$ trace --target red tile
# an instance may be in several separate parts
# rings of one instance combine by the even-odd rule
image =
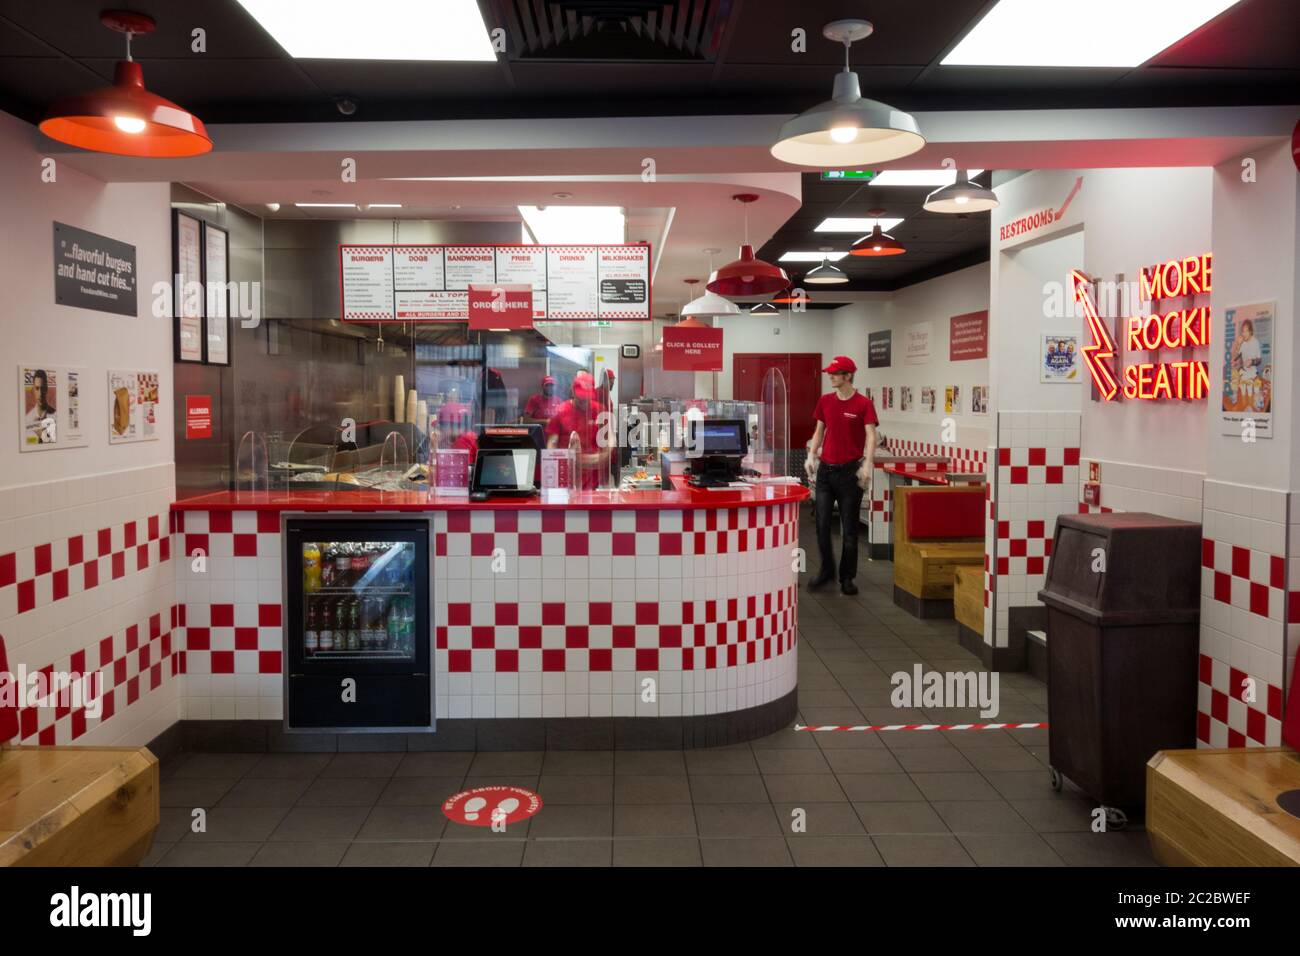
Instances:
[[[16,579],[16,554],[12,553],[0,554],[0,587],[12,585]]]
[[[999,466],[1011,466],[1011,449],[1008,447],[1001,447],[997,449],[997,461]]]
[[[472,556],[481,557],[491,556],[493,551],[494,543],[494,535],[489,532],[480,532],[470,534],[470,552]]]
[[[79,739],[86,731],[86,713],[84,707],[72,712],[70,724],[71,724],[71,736],[73,740]]]
[[[137,649],[140,645],[138,625],[130,625],[126,631],[126,649],[128,653]]]
[[[1032,447],[1028,449],[1028,466],[1042,466],[1046,465],[1046,448],[1040,447]]]
[[[652,648],[637,648],[635,655],[635,666],[637,670],[657,670],[659,666],[659,650]],[[649,512],[652,514],[657,514],[657,512]]]
[[[1040,520],[1032,520],[1027,523],[1027,536],[1032,539],[1040,539],[1045,537],[1045,522]]]
[[[1018,538],[1009,540],[1009,548],[1008,555],[1014,557],[1023,557],[1027,555],[1027,540]]]
[[[1063,467],[1059,466],[1047,466],[1045,473],[1045,483],[1055,485],[1063,484],[1064,480]]]
[[[24,613],[31,610],[35,607],[35,579],[17,583],[17,609],[18,613]]]
[[[448,536],[444,533],[435,533],[434,538],[436,556],[447,556],[446,538]]]
[[[659,512],[654,510],[641,510],[636,512],[636,522],[635,527],[637,532],[658,532],[659,528]]]
[[[128,548],[135,547],[137,543],[137,526],[135,521],[128,521],[123,525],[124,539],[124,548]]]
[[[282,652],[274,650],[259,651],[259,673],[264,674],[278,674],[282,672]]]
[[[234,543],[234,557],[253,557],[257,556],[257,534],[242,533],[233,535]]]
[[[588,616],[589,624],[594,625],[612,625],[612,603],[608,602],[593,602],[588,605]]]
[[[154,614],[150,616],[149,623],[150,640],[155,639],[159,637],[162,633],[161,624],[161,614]]]
[[[1210,744],[1210,715],[1198,711],[1197,718],[1197,736],[1198,740],[1206,744]]]
[[[115,704],[116,696],[111,692],[106,692],[103,697],[102,702],[102,706],[101,723],[111,718],[115,712]]]
[[[436,648],[442,650],[447,649],[448,643],[447,626],[437,626],[435,629],[435,640]]]
[[[612,649],[604,648],[606,649],[589,649],[588,654],[588,669],[592,672],[606,672],[612,670]]]
[[[1005,556],[997,557],[997,576],[1004,576],[1009,574],[1009,558]]]
[[[563,533],[565,530],[565,514],[563,511],[554,510],[542,512],[542,533]]]
[[[613,628],[613,646],[616,648],[631,648],[635,647],[635,641],[636,633],[635,626],[631,625],[615,625]]]
[[[449,511],[447,514],[447,529],[448,533],[468,533],[470,530],[470,513],[467,511]]]
[[[1277,720],[1282,720],[1282,688],[1277,685],[1269,684],[1267,688],[1267,714]]]
[[[211,661],[211,669],[213,674],[229,674],[234,673],[234,651],[210,651]]]
[[[1009,521],[999,521],[996,523],[997,533],[997,537],[1000,539],[1009,539],[1010,535]]]
[[[1080,448],[1064,448],[1063,464],[1066,466],[1077,466],[1080,462]]]
[[[1028,484],[1028,468],[1024,466],[1012,466],[1010,470],[1010,484]]]
[[[1238,731],[1230,728],[1228,731],[1228,748],[1242,748],[1246,746],[1246,739],[1244,735]]]
[[[136,570],[143,570],[149,566],[149,552],[147,544],[141,544],[136,549]]]
[[[1207,568],[1213,568],[1214,563],[1215,545],[1214,541],[1207,538],[1202,538],[1202,567]]]
[[[588,539],[586,534],[573,532],[575,533],[565,533],[564,537],[565,545],[565,554],[571,556],[586,556],[588,553]]]
[[[83,536],[78,535],[67,538],[68,563],[69,567],[83,563],[84,558],[84,541]]]
[[[1232,576],[1250,579],[1250,553],[1248,549],[1240,547],[1234,546],[1231,548]]]
[[[1214,577],[1214,597],[1216,601],[1226,604],[1231,604],[1231,579],[1230,575],[1220,572],[1215,572]]]
[[[590,533],[606,533],[612,531],[612,511],[591,511],[588,516],[588,529]]]
[[[26,739],[34,736],[37,732],[39,713],[38,708],[22,708],[19,714],[20,724],[19,739]]]
[[[558,626],[565,624],[565,607],[564,603],[556,602],[544,602],[542,605],[542,624],[548,626]]]
[[[1245,689],[1244,683],[1247,676],[1245,672],[1241,671],[1234,667],[1230,667],[1228,681],[1228,696],[1233,699],[1242,700]]]
[[[513,649],[509,650],[502,650],[495,651],[495,671],[498,673],[513,673],[518,672],[518,651]]]
[[[186,627],[186,635],[187,649],[192,650],[210,650],[210,629],[203,627]]]
[[[209,539],[207,534],[185,534],[184,539],[184,552],[185,556],[193,558],[197,555],[201,555],[205,556],[210,554]]]
[[[540,626],[524,626],[519,629],[519,643],[521,649],[540,649],[542,645],[542,630]]]
[[[518,603],[503,602],[495,604],[495,624],[499,626],[518,626]]]
[[[98,530],[97,534],[98,556],[102,557],[110,554],[112,550],[111,537],[111,529],[105,528]]]
[[[661,625],[659,629],[659,647],[678,648],[682,647],[682,629],[680,625]]]
[[[1300,591],[1295,591],[1288,594],[1288,612],[1287,614],[1288,622],[1294,624],[1300,623]]]
[[[471,628],[471,645],[473,649],[493,649],[495,646],[495,629],[491,626],[475,626]]]
[[[36,546],[35,551],[35,574],[38,576],[50,573],[52,570],[52,545],[47,543]]]
[[[589,646],[589,638],[588,627],[583,625],[568,625],[565,629],[565,648],[585,648]]]
[[[1199,681],[1204,684],[1208,685],[1212,685],[1213,660],[1208,655],[1202,654],[1199,657]]]
[[[1039,556],[1027,557],[1026,566],[1026,572],[1029,574],[1040,574],[1044,572],[1044,558]]]
[[[171,539],[168,537],[163,537],[159,543],[159,555],[160,561],[168,561],[170,558],[170,549]]]
[[[257,514],[257,533],[279,534],[280,530],[280,517],[278,513],[274,511],[259,511]]]
[[[471,651],[462,649],[463,650],[452,650],[448,652],[448,666],[449,672],[458,673],[467,673],[471,671],[472,667],[472,662]]]
[[[53,600],[57,601],[66,598],[69,593],[69,570],[65,568],[58,571],[53,574],[52,582],[53,586]]]
[[[1268,617],[1269,607],[1269,589],[1265,584],[1250,583],[1250,612],[1264,617]]]
[[[209,514],[209,533],[232,533],[233,529],[233,516],[231,512],[227,511],[211,511]]]
[[[1228,709],[1229,699],[1227,695],[1220,691],[1216,690],[1211,690],[1211,715],[1218,721],[1222,723],[1227,723],[1228,717]]]
[[[280,604],[259,604],[259,627],[277,627],[282,626],[282,610]]]
[[[40,730],[37,736],[38,746],[52,747],[56,745],[56,730],[54,724]]]
[[[659,554],[667,556],[676,556],[682,554],[682,542],[683,534],[675,532],[665,532],[659,534]]]
[[[148,538],[149,542],[155,540],[159,537],[159,516],[154,515],[149,517],[147,522]]]
[[[471,623],[471,605],[468,603],[448,603],[448,624],[451,626],[469,626]]]
[[[142,672],[148,669],[150,665],[152,657],[150,644],[145,644],[137,651],[138,665],[138,669]]]
[[[493,514],[493,528],[496,533],[517,533],[518,529],[518,513],[513,511],[495,511]]]
[[[1249,738],[1263,744],[1265,740],[1266,716],[1264,712],[1248,706],[1247,711],[1247,734]]]
[[[658,623],[658,604],[653,602],[637,602],[635,609],[635,620],[637,625],[652,625]]]
[[[631,556],[635,555],[635,534],[628,532],[615,532],[612,536],[612,552],[614,556]]]
[[[1286,569],[1284,559],[1280,556],[1270,556],[1270,586],[1277,589],[1285,589],[1286,585]]]
[[[100,668],[107,667],[113,659],[113,652],[112,648],[113,642],[111,637],[105,637],[99,641],[99,664]]]
[[[544,672],[564,672],[565,668],[565,649],[542,649],[542,668]]]
[[[542,552],[542,537],[540,533],[532,532],[518,534],[518,547],[520,556],[540,556]]]
[[[258,648],[258,629],[254,627],[237,627],[234,631],[236,650],[243,651],[256,651]]]

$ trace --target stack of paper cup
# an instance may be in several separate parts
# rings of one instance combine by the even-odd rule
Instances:
[[[427,433],[429,415],[427,402],[423,400],[418,400],[416,406],[416,413],[415,424],[420,435]]]
[[[404,375],[395,375],[394,384],[393,421],[399,423],[404,421],[405,400],[406,392],[404,380]]]
[[[410,422],[417,422],[417,406],[418,398],[416,389],[410,389],[406,397],[404,417],[401,421]]]

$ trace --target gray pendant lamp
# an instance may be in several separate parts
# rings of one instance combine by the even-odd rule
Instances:
[[[849,282],[849,278],[846,273],[835,265],[827,258],[823,258],[821,264],[808,271],[803,278],[804,282],[821,285],[844,284]]]
[[[778,140],[771,148],[771,154],[779,160],[795,165],[823,168],[866,167],[899,159],[921,150],[926,142],[913,115],[884,103],[862,97],[858,75],[850,70],[849,51],[852,43],[872,34],[874,27],[868,20],[846,19],[825,24],[822,33],[827,39],[843,43],[845,48],[845,68],[835,77],[832,98],[793,117],[782,126]]]
[[[999,205],[998,198],[992,190],[979,185],[970,180],[966,170],[959,170],[955,183],[934,190],[926,198],[923,207],[926,211],[948,214],[960,214],[991,210]]]

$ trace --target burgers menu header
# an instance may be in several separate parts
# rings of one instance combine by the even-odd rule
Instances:
[[[532,245],[490,245],[472,246],[394,245],[339,245],[342,320],[356,322],[405,321],[422,322],[464,322],[470,319],[470,288],[499,285],[530,289],[532,321],[649,320],[651,315],[650,288],[650,246],[642,244],[550,246]]]

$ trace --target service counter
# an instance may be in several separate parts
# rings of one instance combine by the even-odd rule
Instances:
[[[373,515],[375,526],[387,518],[424,517],[428,524],[435,733],[505,749],[566,745],[566,728],[579,728],[583,746],[658,747],[714,745],[762,736],[788,724],[795,714],[798,511],[808,491],[799,485],[765,484],[713,490],[693,489],[678,480],[675,490],[591,491],[478,501],[413,492],[214,493],[173,503],[173,546],[184,558],[176,562],[184,684],[184,718],[192,721],[283,720],[283,669],[292,635],[286,633],[283,528],[291,516]]]

